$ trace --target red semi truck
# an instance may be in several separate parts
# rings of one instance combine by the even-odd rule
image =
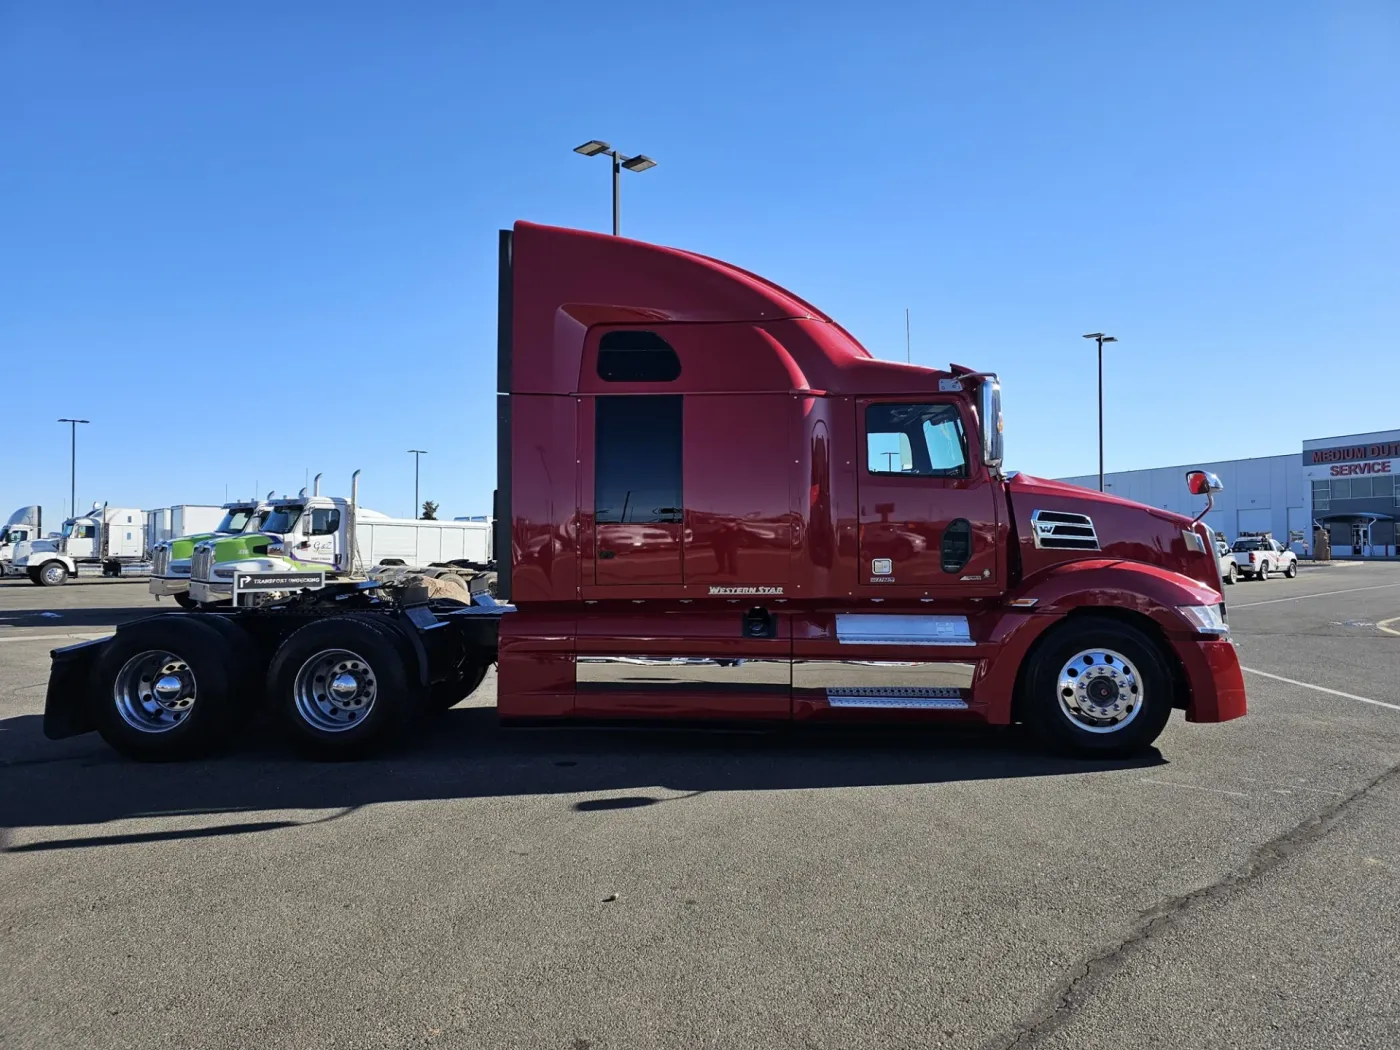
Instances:
[[[503,722],[626,720],[864,723],[878,721],[1030,725],[1053,745],[1086,754],[1123,754],[1150,745],[1177,707],[1192,721],[1221,722],[1245,714],[1243,678],[1229,634],[1211,536],[1200,522],[1077,487],[1003,471],[998,377],[955,365],[944,371],[873,358],[845,329],[812,305],[757,275],[698,254],[625,239],[520,222],[500,237],[497,529],[500,604],[484,596],[468,607],[347,582],[253,609],[160,615],[120,626],[114,637],[54,651],[44,730],[54,739],[95,729],[119,751],[141,758],[183,757],[217,746],[261,702],[273,706],[295,739],[317,754],[361,754],[379,746],[426,709],[452,705],[474,690],[493,661],[498,666],[497,711]],[[1191,489],[1209,498],[1219,482],[1195,472]]]

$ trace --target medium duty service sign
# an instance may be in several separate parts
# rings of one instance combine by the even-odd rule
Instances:
[[[325,585],[325,572],[237,572],[234,577],[233,596],[235,600],[243,593],[271,592],[308,589],[322,589]]]

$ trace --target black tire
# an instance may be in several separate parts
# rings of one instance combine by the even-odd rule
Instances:
[[[317,758],[348,759],[364,757],[389,745],[423,709],[425,690],[416,674],[417,668],[405,658],[404,646],[390,628],[359,616],[334,616],[308,624],[289,636],[272,659],[267,678],[267,695],[297,747]],[[347,695],[332,700],[331,682],[342,677],[347,683]]]
[[[172,596],[176,604],[185,610],[194,610],[200,608],[200,603],[191,598],[188,592],[178,592]]]
[[[173,761],[204,755],[228,743],[243,699],[239,686],[245,679],[250,656],[232,637],[200,619],[169,612],[126,626],[106,645],[94,665],[89,691],[92,719],[99,733],[111,747],[128,757],[148,761]],[[194,694],[170,700],[175,706],[188,699],[183,715],[155,703],[156,677],[141,678],[145,664],[159,672],[161,652],[174,658],[188,670]],[[163,717],[171,723],[167,728],[158,727]]]
[[[1022,678],[1018,709],[1023,720],[1050,747],[1085,757],[1121,757],[1139,752],[1150,746],[1165,728],[1173,706],[1173,685],[1168,665],[1157,643],[1137,628],[1110,617],[1088,615],[1076,617],[1053,629],[1033,650]],[[1113,661],[1078,662],[1074,658],[1089,651],[1107,651],[1127,660],[1130,668],[1118,664],[1119,679],[1136,684],[1135,693],[1115,680],[1114,695],[1126,708],[1119,721],[1119,728],[1096,731],[1084,726],[1093,719],[1071,716],[1072,702],[1060,696],[1060,673],[1078,665],[1086,669],[1070,680],[1093,682],[1095,678],[1112,677],[1112,671],[1089,673],[1090,669],[1115,667]]]
[[[56,560],[51,560],[38,567],[30,578],[40,585],[47,587],[61,586],[66,583],[69,576],[69,572],[64,564]]]
[[[1234,564],[1230,564],[1225,575],[1224,580],[1227,585],[1232,585],[1236,584],[1238,577],[1238,572],[1237,568]]]
[[[1291,579],[1296,578],[1298,571],[1298,564],[1296,559],[1289,562],[1284,574],[1286,578]]]
[[[1266,561],[1261,561],[1260,565],[1255,575],[1255,579],[1261,581],[1268,581],[1269,566]]]
[[[439,712],[448,710],[475,692],[480,685],[490,667],[489,663],[469,664],[461,677],[431,684],[429,692],[428,705],[430,710]]]

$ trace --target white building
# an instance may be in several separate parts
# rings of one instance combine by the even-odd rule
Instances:
[[[1186,491],[1185,472],[1201,468],[1218,474],[1224,486],[1205,522],[1232,542],[1243,532],[1269,532],[1282,541],[1287,538],[1300,553],[1314,547],[1313,527],[1329,528],[1334,557],[1393,557],[1397,555],[1396,521],[1400,516],[1400,487],[1394,479],[1400,472],[1400,430],[1304,440],[1302,452],[1261,458],[1189,464],[1106,474],[1105,491],[1139,502],[1194,516],[1202,506],[1201,500]],[[1089,488],[1098,488],[1097,474],[1062,479]]]

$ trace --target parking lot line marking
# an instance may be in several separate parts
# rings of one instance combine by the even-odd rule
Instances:
[[[1252,668],[1242,667],[1244,671],[1289,684],[1356,701],[1393,710],[1400,711],[1400,705],[1394,704],[1360,696],[1309,683],[1304,682]]]
[[[1175,787],[1189,790],[1219,794],[1237,797],[1248,798],[1252,797],[1249,793],[1239,792],[1159,780],[1151,778],[1140,778],[1140,782],[1158,785]]]
[[[1327,592],[1320,592],[1248,603],[1228,605],[1230,611],[1264,605],[1303,600],[1319,597],[1400,587],[1400,583],[1339,590]]]
[[[7,643],[50,641],[94,640],[109,637],[114,631],[107,631],[100,633],[73,633],[0,637],[0,644]]]
[[[1400,616],[1379,621],[1375,624],[1379,630],[1392,635],[1400,636],[1400,629],[1389,626],[1400,622]]]

